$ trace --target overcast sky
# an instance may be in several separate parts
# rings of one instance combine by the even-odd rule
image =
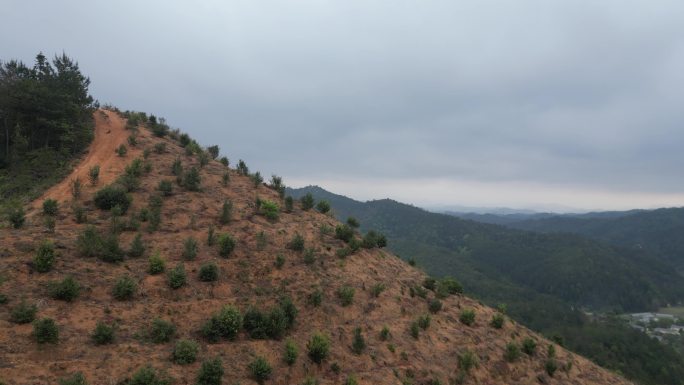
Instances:
[[[91,92],[101,102],[157,114],[205,144],[218,144],[233,163],[243,158],[253,170],[281,175],[291,187],[315,184],[358,199],[391,198],[425,207],[457,205],[552,209],[612,209],[684,205],[684,1],[576,0],[447,0],[183,1],[54,1],[4,0],[0,17],[0,60],[19,59],[30,63],[38,50],[50,55],[63,52],[76,59],[92,81]]]

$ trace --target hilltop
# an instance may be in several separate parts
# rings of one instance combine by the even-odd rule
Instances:
[[[0,380],[8,384],[48,384],[80,372],[90,384],[162,384],[149,378],[169,375],[175,384],[194,384],[204,372],[203,383],[345,384],[438,384],[457,383],[490,384],[628,384],[626,380],[551,342],[509,319],[500,324],[503,314],[464,295],[454,281],[429,281],[424,273],[381,248],[382,242],[356,243],[363,235],[343,226],[330,215],[284,199],[278,178],[269,187],[240,160],[236,169],[216,160],[218,148],[207,151],[183,134],[167,131],[165,125],[143,115],[98,109],[95,113],[95,138],[73,173],[25,207],[25,222],[19,226],[0,229],[0,272],[3,303],[0,307]],[[208,374],[219,365],[224,371],[223,381],[211,382]],[[185,346],[187,362],[178,359],[179,346]],[[187,352],[195,345],[198,350],[194,361]],[[89,183],[96,165],[100,173]]]

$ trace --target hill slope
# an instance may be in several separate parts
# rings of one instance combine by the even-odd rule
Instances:
[[[416,319],[429,314],[428,304],[437,294],[417,289],[426,276],[380,248],[362,249],[342,259],[335,252],[346,245],[328,232],[338,224],[329,216],[295,207],[292,212],[278,212],[278,220],[267,220],[262,214],[268,201],[281,202],[277,192],[212,160],[200,168],[199,155],[189,154],[174,140],[154,137],[144,128],[137,133],[137,144],[122,159],[109,157],[110,147],[124,144],[125,121],[112,111],[105,111],[106,119],[97,119],[96,138],[109,130],[108,141],[95,140],[86,159],[99,159],[104,181],[97,187],[84,186],[78,199],[65,196],[62,184],[54,187],[30,207],[26,225],[18,229],[0,228],[1,292],[8,301],[0,306],[0,380],[8,384],[56,383],[56,379],[81,371],[91,384],[118,384],[146,365],[166,372],[179,384],[195,383],[203,361],[218,357],[225,373],[223,383],[256,384],[254,373],[268,372],[247,369],[257,356],[266,359],[272,370],[260,380],[275,384],[300,384],[310,375],[323,384],[341,383],[353,375],[360,384],[447,383],[460,378],[467,383],[492,384],[627,384],[625,380],[556,345],[554,357],[548,348],[552,343],[510,320],[500,330],[488,325],[496,311],[457,293],[441,300],[443,308],[409,334]],[[294,321],[291,328],[277,323],[286,334],[282,338],[253,339],[242,327],[234,338],[211,338],[212,323],[204,324],[225,305],[236,306],[253,324],[259,320],[249,306],[264,309],[275,307],[268,319]],[[94,195],[125,160],[132,164],[136,155],[146,150],[147,159],[126,172],[134,178],[121,181],[131,188],[132,203],[127,211],[121,202],[118,216],[95,207],[104,203]],[[175,159],[180,159],[187,176],[192,166],[200,170],[201,191],[193,191],[173,185],[173,192],[159,202],[157,189],[161,180],[175,180],[171,167]],[[51,339],[55,333],[33,333],[31,324],[18,322],[22,303],[36,306],[38,319],[47,317],[57,323],[58,343],[36,343],[40,338]],[[198,361],[185,365],[175,364],[169,359],[179,338],[199,341]],[[167,273],[182,264],[188,282],[176,289],[168,287],[179,275],[153,274],[147,257],[157,251],[166,262]],[[307,356],[307,342],[317,330],[330,338],[330,351],[319,366]],[[71,302],[56,299],[52,282],[71,276],[81,285],[80,295]],[[234,250],[225,258],[205,242],[210,227],[218,234],[230,234],[235,241]],[[169,342],[155,343],[150,324],[158,318],[174,323],[175,331]],[[60,202],[53,232],[44,226],[45,216],[37,208],[49,197]],[[504,358],[509,343],[519,346],[526,337],[537,342],[536,354]],[[113,287],[121,277],[129,277],[136,286],[129,300],[114,300]],[[117,244],[127,250],[139,233],[145,250],[142,257],[127,256],[120,263],[105,262],[122,256]],[[111,344],[96,345],[91,336],[99,323],[113,326],[114,336]],[[210,262],[218,266],[218,281],[205,283],[197,278],[201,267]],[[286,337],[298,346],[299,356],[291,367],[282,361]],[[42,240],[52,240],[56,254],[53,262],[39,258]],[[219,220],[225,199],[232,201],[232,219],[223,225]],[[298,233],[304,238],[306,252],[287,248]],[[77,223],[69,207],[83,207],[88,223]],[[467,308],[475,311],[475,322],[468,326],[458,320]],[[218,335],[233,337],[224,318],[217,318]],[[345,306],[338,293],[354,289],[351,304]],[[88,228],[103,235],[103,241],[90,244]],[[185,242],[191,237],[197,240],[196,254],[186,251]],[[281,305],[285,295],[299,311],[295,318],[291,306]],[[386,342],[379,337],[383,326],[391,332]],[[355,328],[360,328],[365,344],[354,338]],[[550,361],[560,368],[550,377]],[[90,257],[86,245],[97,246]],[[69,180],[82,174],[79,166]],[[224,173],[228,172],[230,182],[223,184]],[[321,296],[320,306],[315,305],[318,292]],[[477,364],[467,369],[474,356]],[[257,196],[263,208],[257,208]],[[277,328],[269,323],[266,330]]]

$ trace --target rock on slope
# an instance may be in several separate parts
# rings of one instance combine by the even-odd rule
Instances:
[[[338,224],[331,216],[301,209],[297,202],[292,213],[281,211],[278,220],[270,221],[256,212],[256,198],[283,203],[275,191],[262,184],[256,187],[251,179],[213,160],[200,169],[202,190],[194,193],[176,185],[170,166],[179,157],[185,169],[199,164],[197,155],[189,156],[175,140],[155,137],[142,127],[125,157],[113,156],[114,149],[126,142],[125,120],[113,111],[96,112],[96,137],[87,155],[72,176],[48,191],[28,208],[27,223],[20,229],[0,228],[0,290],[9,300],[0,306],[0,380],[8,384],[50,384],[80,370],[91,384],[117,384],[147,364],[164,371],[179,384],[194,384],[202,361],[219,356],[225,371],[223,384],[255,384],[247,365],[257,356],[265,357],[273,369],[267,384],[301,384],[308,376],[323,384],[342,384],[352,374],[360,384],[446,384],[459,382],[474,384],[625,384],[629,382],[555,345],[558,370],[550,377],[545,370],[550,342],[510,320],[499,330],[489,324],[496,311],[458,293],[442,300],[443,310],[431,315],[430,325],[415,338],[409,332],[412,322],[429,313],[428,303],[436,294],[428,290],[426,299],[414,294],[426,275],[379,248],[363,249],[343,259],[335,254],[345,244],[328,231]],[[90,224],[105,233],[112,225],[111,213],[95,208],[93,194],[122,173],[126,165],[143,154],[143,149],[150,149],[147,159],[152,169],[140,178],[140,187],[131,193],[132,205],[120,221],[127,222],[147,207],[161,179],[174,180],[173,195],[163,199],[160,227],[148,232],[144,221],[139,230],[147,250],[143,256],[112,264],[78,254],[76,240]],[[285,295],[291,297],[299,312],[293,327],[283,339],[252,339],[243,330],[235,339],[209,343],[200,333],[201,325],[224,305],[234,305],[244,313],[251,306],[267,310]],[[24,300],[37,306],[37,318],[52,317],[59,328],[58,344],[38,344],[32,336],[32,325],[11,323],[11,311]],[[166,274],[148,275],[148,256],[157,251],[166,261],[167,271],[182,262],[187,273],[187,284],[175,290],[168,287]],[[49,295],[48,284],[68,276],[75,278],[82,285],[80,296],[71,302],[56,300]],[[201,344],[197,362],[187,365],[175,365],[170,358],[177,339],[195,339]],[[46,239],[53,240],[58,255],[51,271],[39,274],[31,262],[40,243]],[[330,355],[318,366],[307,357],[307,341],[318,330],[331,338]],[[157,317],[175,323],[176,333],[171,342],[155,344],[147,338],[150,323]],[[207,231],[213,225],[217,234],[228,233],[237,241],[234,251],[228,258],[219,257],[217,247],[206,245]],[[79,199],[71,198],[70,183],[77,176],[85,182],[87,170],[97,163],[102,169],[98,186],[85,185]],[[117,278],[127,275],[136,281],[138,288],[132,300],[118,301],[111,296]],[[46,231],[39,207],[46,198],[58,199],[60,208],[53,233]],[[534,355],[523,354],[511,363],[504,358],[508,343],[520,345],[525,338],[533,338],[538,346]],[[98,322],[115,325],[115,337],[112,344],[95,345],[90,337]],[[209,283],[198,280],[199,267],[210,261],[219,266],[219,280]],[[286,247],[296,234],[304,235],[306,249],[313,248],[314,261],[306,260],[305,253]],[[296,342],[300,356],[290,367],[282,359],[286,339]],[[198,254],[194,260],[183,259],[183,243],[189,236],[199,240]],[[351,351],[355,328],[361,328],[367,346],[359,355]],[[337,293],[342,286],[354,287],[353,304],[343,307]],[[224,225],[217,221],[225,199],[232,201],[232,220]],[[73,200],[87,210],[87,224],[76,223],[72,210]],[[471,351],[478,363],[467,374],[458,359]],[[124,230],[119,236],[120,245],[127,250],[137,232]],[[475,322],[469,327],[458,320],[465,309],[475,310]],[[317,290],[323,293],[321,306],[313,306],[308,298]],[[380,340],[381,329],[386,326],[392,335],[386,340]],[[386,289],[375,297],[372,288],[380,283]],[[152,150],[157,143],[166,143],[163,154]],[[274,262],[279,254],[286,262],[278,269]],[[221,179],[227,170],[231,180],[224,186]]]

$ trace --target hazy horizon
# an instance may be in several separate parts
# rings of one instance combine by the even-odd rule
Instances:
[[[684,157],[684,22],[684,2],[667,1],[629,4],[619,1],[442,1],[294,1],[110,2],[9,0],[5,5],[0,30],[1,60],[19,59],[30,64],[39,50],[50,56],[64,51],[79,62],[81,70],[92,79],[91,93],[101,102],[162,116],[206,145],[218,144],[233,164],[243,158],[253,171],[281,175],[292,187],[313,184],[362,200],[387,197],[426,208],[441,206],[507,207],[540,210],[620,210],[684,205],[684,178],[680,178]]]

